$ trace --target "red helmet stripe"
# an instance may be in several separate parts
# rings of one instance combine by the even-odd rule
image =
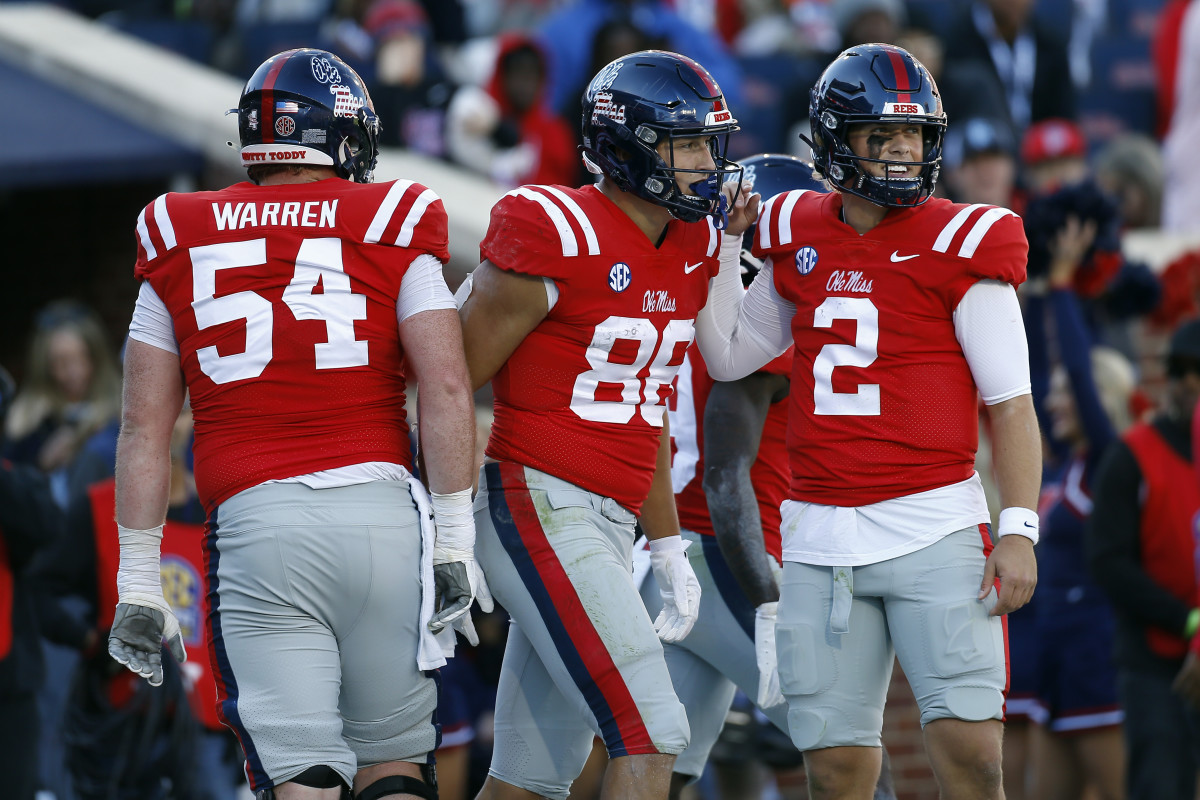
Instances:
[[[911,102],[912,83],[908,71],[908,62],[902,58],[899,52],[888,49],[888,56],[894,71],[896,82],[895,86],[898,93],[896,102],[905,103]]]
[[[719,87],[706,70],[693,60],[687,59],[690,65],[694,70],[708,91],[710,96],[716,98],[712,111],[721,111],[725,109],[723,101],[723,96]]]
[[[279,73],[286,62],[292,58],[290,54],[278,59],[273,63],[264,79],[261,97],[261,120],[262,140],[264,144],[274,143],[275,139],[274,132],[274,112],[275,106],[273,94],[273,88]]]

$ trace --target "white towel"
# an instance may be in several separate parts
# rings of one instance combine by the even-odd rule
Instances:
[[[407,480],[420,517],[422,543],[420,572],[422,597],[419,622],[419,641],[417,655],[418,668],[425,670],[440,668],[446,664],[446,659],[453,656],[455,645],[455,633],[449,625],[436,635],[430,631],[428,625],[435,612],[435,591],[433,569],[433,553],[436,533],[430,501],[425,487],[415,477],[409,476]]]

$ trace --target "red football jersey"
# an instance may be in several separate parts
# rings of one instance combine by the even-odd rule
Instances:
[[[686,361],[677,378],[675,395],[671,398],[669,414],[673,447],[673,478],[678,515],[681,527],[706,536],[715,536],[702,483],[705,464],[703,449],[705,408],[714,383],[697,347],[688,349]],[[750,476],[759,508],[766,550],[781,564],[780,506],[788,494],[789,474],[786,441],[788,402],[780,401],[771,405],[765,420],[756,459],[751,467]],[[789,375],[793,355],[790,350],[759,370],[772,374]]]
[[[495,418],[486,454],[494,459],[524,464],[615,500],[636,514],[650,489],[670,385],[694,336],[694,319],[707,300],[709,280],[717,273],[721,235],[709,221],[689,224],[673,219],[657,249],[620,208],[594,187],[525,186],[507,194],[493,208],[489,229],[481,246],[481,257],[501,269],[553,279],[559,298],[545,319],[525,338],[493,378]]]
[[[978,437],[977,389],[954,331],[953,312],[969,287],[983,278],[1019,284],[1024,280],[1028,246],[1020,218],[1008,209],[983,205],[964,205],[937,198],[912,209],[892,210],[876,228],[861,236],[841,220],[841,195],[794,191],[775,196],[763,208],[754,245],[754,255],[771,257],[776,291],[797,307],[791,330],[795,341],[788,440],[792,474],[791,498],[836,506],[859,506],[956,483],[972,476]]]
[[[163,195],[145,208],[138,220],[137,278],[147,280],[170,312],[195,420],[195,474],[199,495],[209,510],[231,495],[261,483],[369,461],[388,461],[412,468],[404,407],[405,383],[395,307],[401,281],[411,261],[424,252],[447,261],[447,220],[441,200],[429,189],[410,181],[363,185],[335,178],[313,183],[267,186],[242,183],[214,192]]]

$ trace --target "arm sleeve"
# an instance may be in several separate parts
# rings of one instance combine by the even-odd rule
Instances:
[[[416,257],[406,271],[402,279],[396,306],[398,322],[402,322],[415,314],[423,311],[456,308],[454,297],[447,286],[442,270],[442,262],[430,254],[423,254]]]
[[[142,281],[129,330],[129,337],[141,342],[178,355],[179,350],[170,313],[163,302],[148,281]]]
[[[1008,283],[992,280],[983,280],[976,283],[966,292],[954,312],[955,333],[985,404],[992,405],[1031,392],[1028,347],[1019,304],[1014,287]]]
[[[768,259],[748,290],[742,290],[740,275],[740,241],[735,237],[730,237],[721,247],[720,270],[711,281],[708,301],[696,319],[697,342],[712,377],[717,380],[736,380],[756,371],[785,352],[793,342],[789,323],[795,314],[795,306],[780,296],[774,286],[772,262]]]

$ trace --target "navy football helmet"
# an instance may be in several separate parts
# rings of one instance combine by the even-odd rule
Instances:
[[[237,108],[230,112],[237,112],[243,167],[274,164],[332,166],[340,177],[360,183],[369,183],[376,163],[380,125],[365,84],[352,68],[335,55],[323,50],[306,48],[286,51],[273,56],[260,65],[245,85]]]
[[[946,120],[939,92],[929,71],[914,57],[902,48],[886,44],[864,44],[847,49],[828,66],[812,90],[810,106],[811,141],[802,136],[812,149],[816,170],[842,190],[884,206],[898,207],[920,205],[931,196],[939,174]],[[909,123],[922,125],[924,145],[923,160],[915,162],[898,162],[860,157],[853,154],[847,142],[848,127],[868,122]],[[917,177],[877,177],[870,175],[860,167],[860,162],[895,163],[921,167]]]
[[[588,86],[583,97],[582,131],[584,160],[590,171],[607,176],[620,188],[657,205],[667,208],[675,218],[692,223],[712,215],[720,228],[725,226],[727,209],[719,188],[724,181],[739,179],[740,166],[726,157],[729,133],[740,129],[709,72],[692,59],[671,52],[651,50],[620,57],[601,69]],[[681,137],[712,136],[710,148],[716,171],[675,168],[673,146],[668,148],[668,161],[658,155],[658,145]],[[696,195],[686,195],[678,188],[677,177],[689,183]]]
[[[778,194],[799,189],[815,191],[823,193],[828,192],[830,187],[815,175],[815,169],[812,163],[791,155],[763,153],[747,157],[739,162],[743,170],[743,182],[751,187],[754,192],[759,194],[763,203]],[[757,220],[744,232],[741,258],[742,280],[747,286],[761,268],[762,262],[750,254],[757,227]]]

